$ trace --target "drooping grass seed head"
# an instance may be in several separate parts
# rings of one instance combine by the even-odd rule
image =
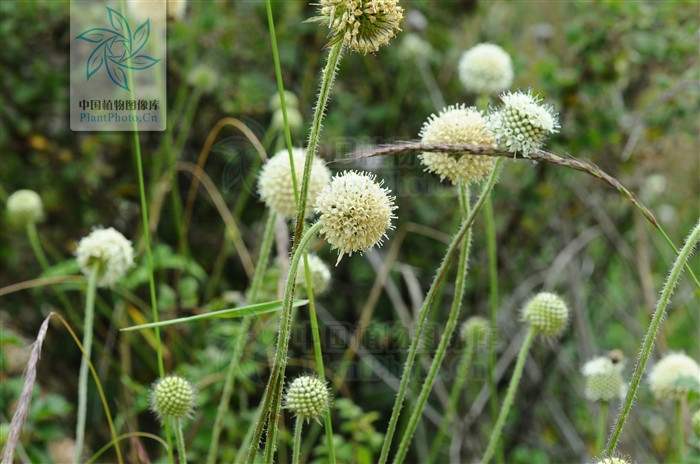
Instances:
[[[693,383],[697,385],[700,381],[700,367],[697,362],[682,352],[675,352],[666,355],[652,368],[649,377],[649,384],[652,392],[657,401],[670,400],[683,400],[687,395]]]
[[[544,336],[557,336],[563,331],[567,324],[569,315],[569,311],[566,304],[561,297],[555,294],[546,292],[541,292],[528,301],[523,309],[522,316],[523,320],[529,323],[539,333]]]
[[[331,273],[327,264],[315,254],[308,254],[307,257],[311,283],[314,295],[317,296],[323,294],[328,288],[331,278]],[[305,270],[303,265],[300,265],[297,272],[296,283],[299,286],[304,289],[306,288]]]
[[[317,420],[330,407],[331,399],[330,391],[327,386],[326,382],[315,376],[307,376],[296,377],[288,387],[285,398],[285,408],[290,410],[293,414],[306,420],[313,419]]]
[[[294,185],[288,151],[286,149],[278,152],[264,165],[259,174],[259,194],[269,208],[288,219],[296,218],[296,204],[294,190]],[[331,178],[331,173],[321,158],[314,156],[312,163],[310,179],[308,189],[308,197],[305,215],[307,217],[313,214],[313,209],[317,196],[329,182]],[[294,171],[297,183],[297,188],[301,190],[306,151],[301,148],[293,148],[292,152],[294,164]]]
[[[98,265],[97,278],[97,286],[102,287],[109,287],[115,283],[134,265],[133,256],[133,248],[131,242],[115,229],[111,227],[106,229],[99,228],[95,229],[87,236],[81,239],[76,250],[77,261],[81,270],[86,276],[90,275],[93,266]]]
[[[320,0],[318,4],[319,8],[318,15],[310,20],[330,27],[330,39],[329,46],[342,42],[348,49],[365,54],[375,52],[382,46],[388,44],[391,38],[395,37],[396,33],[401,30],[399,26],[403,16],[403,8],[398,5],[399,0]]]
[[[602,401],[607,402],[617,398],[622,398],[626,392],[626,386],[622,376],[622,371],[624,367],[624,362],[615,362],[608,356],[600,356],[589,361],[582,367],[582,372],[586,380],[585,393],[586,398],[590,401]]]
[[[461,338],[470,346],[475,347],[480,344],[487,344],[490,337],[490,326],[488,320],[479,316],[472,316],[463,323],[460,333]]]
[[[700,409],[698,409],[693,415],[691,421],[692,429],[696,436],[700,437]]]
[[[508,90],[513,83],[513,67],[510,55],[499,46],[489,43],[481,43],[464,52],[461,57],[458,66],[459,78],[467,91],[477,94],[493,94]]]
[[[22,189],[14,192],[7,198],[7,216],[11,225],[17,228],[24,228],[27,224],[40,222],[44,218],[43,204],[40,196],[34,191],[26,189]]]
[[[475,145],[496,146],[496,139],[490,131],[486,118],[475,107],[467,107],[461,104],[446,107],[437,114],[432,114],[424,124],[419,134],[423,143],[466,143]],[[474,182],[484,179],[494,170],[495,158],[483,155],[463,155],[438,152],[437,153],[423,152],[419,157],[426,170],[437,174],[441,180],[446,178],[454,184],[461,182]]]
[[[319,220],[322,225],[320,232],[334,249],[339,249],[338,263],[343,255],[364,250],[376,245],[380,245],[388,229],[393,228],[391,220],[396,217],[392,212],[398,207],[394,205],[395,197],[391,196],[389,190],[382,187],[373,174],[351,171],[338,173],[319,195],[316,204],[316,212],[320,214]]]
[[[168,419],[179,420],[191,417],[196,404],[196,391],[190,382],[184,378],[176,375],[170,375],[160,379],[153,385],[150,399],[151,405],[151,409],[158,417],[162,422]]]
[[[498,110],[492,111],[488,117],[490,128],[500,144],[513,154],[519,152],[526,156],[540,149],[543,145],[548,135],[558,132],[559,128],[558,116],[551,105],[541,103],[541,98],[530,91],[526,93],[518,91],[501,93],[502,106]]]

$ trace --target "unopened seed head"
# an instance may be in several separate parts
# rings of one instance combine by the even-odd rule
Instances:
[[[500,46],[489,43],[481,43],[464,52],[458,64],[459,77],[466,90],[478,94],[493,94],[509,90],[513,80],[513,68],[510,56]]]
[[[479,316],[472,316],[465,321],[462,326],[460,335],[463,340],[473,347],[477,346],[480,343],[488,343],[490,336],[490,326],[488,320]]]
[[[259,176],[259,194],[269,208],[287,218],[292,219],[296,217],[296,200],[294,190],[294,185],[288,150],[281,150],[267,161],[261,170]],[[321,158],[314,156],[311,169],[306,210],[306,217],[312,215],[315,202],[319,194],[331,179],[331,173]],[[292,151],[297,188],[301,192],[306,151],[301,148],[293,148]]]
[[[675,352],[666,355],[660,360],[656,364],[651,370],[649,377],[649,386],[657,401],[670,400],[681,400],[685,398],[690,390],[693,383],[697,385],[700,381],[700,367],[696,361],[682,352]]]
[[[555,336],[560,334],[566,326],[568,321],[569,311],[564,301],[556,294],[545,292],[541,292],[531,299],[525,306],[523,310],[523,320],[529,323],[536,331],[545,336]]]
[[[111,227],[106,229],[99,228],[95,229],[87,236],[81,239],[76,250],[76,257],[79,266],[84,275],[89,276],[94,266],[98,266],[97,275],[97,285],[101,287],[109,287],[115,283],[134,265],[133,256],[133,248],[131,242],[115,229]]]
[[[314,295],[317,296],[323,294],[327,289],[329,285],[331,277],[331,271],[327,264],[315,254],[308,254],[307,257],[311,283]],[[305,269],[302,262],[300,265],[297,273],[296,284],[302,288],[306,288]]]
[[[622,371],[625,363],[619,362],[614,363],[610,357],[606,356],[600,356],[589,361],[582,367],[582,372],[586,380],[585,393],[586,398],[591,401],[599,401],[608,402],[614,399],[622,398],[626,391],[626,386],[622,376]]]
[[[525,156],[537,151],[543,146],[547,136],[559,130],[558,116],[551,105],[541,104],[541,98],[530,91],[526,93],[518,91],[501,93],[502,106],[498,110],[492,111],[489,117],[490,128],[500,144],[511,153],[521,153]]]
[[[364,53],[376,52],[381,46],[388,44],[391,38],[395,37],[396,33],[401,30],[399,26],[403,16],[403,8],[398,5],[398,0],[319,0],[318,16],[310,20],[326,25],[331,29],[329,46],[342,41],[349,50]]]
[[[26,189],[22,189],[14,192],[7,198],[7,213],[9,222],[14,226],[18,228],[23,228],[29,223],[36,223],[42,220],[44,215],[43,210],[43,204],[40,196],[34,191]]]
[[[486,119],[476,108],[463,105],[453,105],[445,108],[436,115],[432,114],[424,124],[419,134],[423,143],[466,143],[474,145],[496,146],[496,140],[490,130]],[[441,180],[446,178],[454,184],[461,182],[467,183],[482,180],[492,172],[495,162],[493,157],[482,155],[466,155],[437,152],[423,152],[419,157],[426,170],[437,174]]]
[[[330,392],[326,384],[326,382],[315,376],[302,376],[293,380],[288,387],[285,398],[285,408],[289,409],[297,416],[307,419],[318,419],[329,408],[331,400]]]
[[[398,207],[394,205],[395,197],[391,196],[389,190],[382,187],[373,174],[351,171],[345,171],[336,175],[319,195],[316,204],[316,212],[320,214],[319,221],[323,224],[320,232],[334,249],[339,249],[338,263],[343,255],[364,250],[376,245],[380,245],[388,229],[393,228],[391,221],[396,217],[392,212]]]
[[[174,375],[161,378],[154,384],[151,394],[151,409],[161,420],[170,419],[183,419],[191,416],[195,406],[196,400],[196,392],[193,386],[185,378]]]

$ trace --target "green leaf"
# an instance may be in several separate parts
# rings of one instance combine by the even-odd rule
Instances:
[[[131,331],[159,327],[200,320],[216,318],[228,318],[241,317],[251,315],[259,315],[280,310],[282,306],[282,299],[277,301],[269,302],[229,309],[222,310],[164,321],[139,325],[120,329],[122,331]],[[298,300],[293,303],[293,307],[297,307],[302,306],[308,302],[308,300]]]

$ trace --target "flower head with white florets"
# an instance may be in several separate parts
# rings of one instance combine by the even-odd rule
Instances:
[[[160,379],[153,385],[150,398],[151,409],[158,417],[162,422],[168,419],[179,420],[192,417],[196,402],[196,391],[192,384],[184,378],[176,375],[170,375]]]
[[[309,20],[326,25],[331,29],[329,46],[341,42],[352,51],[360,52],[365,54],[375,52],[382,46],[388,44],[391,38],[395,37],[396,33],[401,30],[399,26],[403,16],[403,8],[398,5],[398,0],[319,0],[319,15]]]
[[[374,175],[350,170],[337,174],[318,196],[315,209],[320,215],[319,220],[322,226],[320,232],[332,247],[339,250],[338,263],[343,255],[364,250],[381,243],[388,229],[393,228],[391,220],[396,217],[392,212],[398,207],[394,205],[395,197],[390,195],[390,191],[377,182]]]
[[[81,239],[76,250],[77,262],[82,272],[87,276],[92,272],[93,267],[97,265],[97,285],[101,287],[109,287],[115,283],[134,265],[133,256],[133,248],[131,242],[115,229],[111,227],[106,229],[99,228],[95,229],[87,236]]]
[[[531,153],[535,152],[543,146],[547,136],[558,131],[560,127],[557,114],[551,105],[541,103],[542,99],[537,95],[533,95],[531,90],[526,93],[519,92],[506,92],[501,94],[502,106],[497,110],[492,110],[488,117],[490,128],[500,145],[512,153],[521,153],[526,157]]]
[[[600,401],[607,402],[617,398],[622,398],[626,392],[626,387],[622,375],[622,371],[624,367],[624,363],[620,362],[614,362],[607,356],[602,356],[589,360],[582,368],[582,372],[586,380],[585,393],[586,398],[590,401]]]
[[[331,278],[331,273],[327,264],[315,254],[308,254],[307,259],[309,270],[311,283],[314,295],[318,296],[324,293],[328,288]],[[302,289],[306,289],[305,266],[300,266],[297,273],[296,281],[296,285],[301,287]]]
[[[459,79],[468,91],[478,94],[492,94],[508,90],[513,82],[513,66],[510,56],[500,46],[489,43],[481,43],[464,52],[461,57],[458,65]]]
[[[700,367],[696,361],[682,352],[675,352],[664,356],[651,370],[649,377],[649,382],[650,388],[657,401],[668,400],[681,400],[685,398],[690,390],[693,383],[697,385],[700,381]]]
[[[432,114],[424,124],[419,134],[423,143],[465,143],[486,146],[496,146],[496,140],[489,128],[486,118],[475,108],[460,104],[446,107],[437,114]],[[481,180],[489,175],[493,170],[495,162],[493,157],[481,155],[463,155],[438,152],[423,152],[419,157],[426,170],[437,174],[441,180],[446,178],[454,184],[461,182],[473,182]]]
[[[296,204],[294,190],[294,185],[288,150],[281,150],[272,157],[263,167],[259,174],[259,194],[269,208],[288,219],[296,218]],[[311,174],[308,189],[308,198],[305,216],[307,217],[313,214],[313,206],[318,195],[329,182],[331,178],[331,173],[321,158],[314,156],[311,169]],[[301,189],[306,151],[301,148],[293,148],[292,151],[297,188]]]
[[[313,419],[317,420],[330,407],[331,399],[331,395],[326,382],[315,376],[310,376],[306,375],[294,379],[287,389],[285,397],[285,408],[290,410],[297,416],[306,420]]]
[[[44,215],[43,210],[43,204],[40,196],[34,191],[26,189],[22,189],[12,193],[7,199],[7,214],[9,222],[14,226],[18,228],[24,227],[29,223],[36,223],[42,220]]]

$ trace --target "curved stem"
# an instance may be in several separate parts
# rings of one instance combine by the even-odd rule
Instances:
[[[406,429],[400,442],[398,450],[393,462],[399,464],[403,462],[407,453],[410,442],[417,426],[443,360],[450,340],[456,326],[460,311],[464,292],[471,238],[471,227],[464,237],[462,242],[455,284],[455,292],[448,318],[434,358],[422,386],[416,403],[412,412]],[[465,186],[460,183],[460,196],[465,219],[469,217],[469,203],[468,192]]]
[[[682,411],[683,401],[679,399],[680,400],[676,400],[675,409],[675,417],[676,439],[676,462],[681,463],[683,462],[684,452],[684,435],[683,430]]]
[[[99,267],[99,263],[94,263],[91,268],[88,277],[88,284],[86,292],[85,318],[83,332],[83,341],[82,343],[85,356],[81,358],[81,363],[79,375],[78,396],[78,403],[74,463],[80,463],[84,446],[86,417],[87,412],[88,372],[88,361],[91,355],[91,350],[93,334],[94,316],[94,308]]]
[[[187,464],[186,451],[184,437],[182,427],[181,419],[175,419],[174,423],[176,434],[176,439],[179,462],[181,464]]]
[[[35,222],[29,221],[26,225],[26,230],[30,244],[34,253],[43,270],[49,269],[50,265],[46,256],[42,248],[39,240]]]
[[[602,453],[604,442],[605,433],[607,422],[607,418],[609,406],[609,401],[603,401],[600,405],[599,417],[597,430],[596,441],[596,454],[599,455]]]
[[[528,354],[530,347],[537,333],[536,329],[529,327],[527,334],[520,351],[517,360],[504,401],[502,406],[496,423],[491,433],[489,443],[482,459],[482,464],[488,464],[494,453],[497,444],[500,438],[505,421],[513,402]]]
[[[303,424],[303,420],[302,416],[297,416],[296,421],[294,436],[293,445],[293,451],[292,464],[299,464],[300,460],[301,438],[301,433]]]
[[[619,413],[605,449],[605,456],[611,456],[615,450],[629,413],[654,343],[655,338],[662,321],[672,293],[692,251],[700,238],[700,220],[687,238],[673,265],[658,302],[643,342],[641,350],[626,397]]]
[[[464,236],[471,227],[478,212],[482,207],[489,193],[492,189],[500,172],[502,159],[498,159],[494,165],[494,169],[489,178],[474,208],[469,215],[462,223],[459,229],[452,239],[444,256],[417,316],[415,330],[404,367],[399,387],[379,459],[379,464],[386,464],[392,439],[394,435],[408,384],[410,380],[415,359],[425,323],[432,304],[435,298],[437,289],[446,276],[450,264]]]

